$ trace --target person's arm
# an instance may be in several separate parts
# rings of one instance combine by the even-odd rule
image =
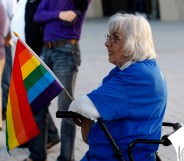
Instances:
[[[46,23],[53,20],[60,20],[58,19],[65,21],[71,22],[76,18],[78,13],[72,10],[63,11],[59,10],[49,11],[47,10],[48,4],[49,3],[45,0],[44,0],[42,1],[41,1],[36,12],[35,13],[34,17],[34,21],[38,23]]]
[[[9,19],[13,19],[12,18],[16,10],[17,4],[17,0],[6,0],[7,6],[6,11],[9,18]]]
[[[10,45],[11,41],[11,36],[10,31],[7,36],[5,38],[5,45]]]
[[[80,97],[72,102],[69,108],[69,111],[77,112],[78,113],[84,117],[79,118],[75,118],[73,119],[76,124],[81,127],[81,132],[83,141],[87,144],[88,144],[88,134],[92,124],[95,122],[91,120],[95,120],[100,117],[100,114],[99,114],[91,100],[90,100],[88,96],[84,95],[85,96]]]
[[[89,98],[87,95],[83,95],[85,96],[82,96],[76,99],[71,103],[68,111],[76,112],[77,113],[87,118],[92,120],[96,120],[96,119],[100,118],[100,115],[93,103]]]
[[[47,3],[46,1],[42,0],[39,5],[34,15],[34,21],[38,23],[46,23],[53,20],[57,20],[59,19],[59,15],[60,11],[58,10],[53,11],[49,11],[46,9]]]

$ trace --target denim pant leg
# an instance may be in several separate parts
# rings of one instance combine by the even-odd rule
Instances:
[[[61,144],[60,155],[58,159],[60,161],[73,161],[74,159],[74,146],[76,130],[76,127],[72,119],[73,118],[63,118],[61,124]],[[69,106],[71,102],[71,101],[68,97],[64,91],[63,92],[60,96],[59,95],[58,102],[59,110],[66,111],[67,111]],[[67,76],[63,77],[65,78],[62,82],[65,87],[69,93],[71,93],[71,89],[67,87],[69,84],[73,84],[74,82],[74,80],[70,78],[72,77]],[[74,72],[73,75],[74,76],[75,76]]]
[[[49,50],[50,49],[45,49],[47,54],[43,55],[44,58],[46,63],[56,75],[61,82],[64,86],[65,88],[70,94],[73,98],[76,76],[78,71],[78,67],[80,64],[80,55],[79,46],[75,45],[66,44],[66,45]],[[71,118],[67,118],[69,119],[62,119],[61,122],[61,145],[60,154],[58,158],[58,161],[70,161],[74,160],[74,146],[76,130],[76,126]],[[58,99],[58,110],[60,110],[67,111],[72,100],[70,99],[64,90],[59,94]],[[51,61],[46,61],[49,60]]]
[[[12,69],[12,51],[11,53],[12,47],[10,45],[6,45],[5,48],[6,55],[5,64],[2,77],[2,103],[3,113],[7,112],[6,111],[7,102],[9,89],[11,75]]]
[[[56,139],[61,138],[59,136],[57,127],[56,127],[51,115],[49,111],[48,113],[48,137],[47,142],[49,143],[55,140]]]
[[[29,147],[30,155],[29,157],[34,161],[45,161],[47,157],[47,146],[46,148],[47,142],[47,135],[48,127],[47,129],[48,121],[48,107],[43,107],[41,111],[35,116],[35,120],[40,131],[40,135],[39,135],[33,139],[29,142]]]

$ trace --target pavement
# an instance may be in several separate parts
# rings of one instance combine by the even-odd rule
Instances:
[[[184,122],[184,109],[183,111],[184,103],[184,59],[184,22],[172,22],[150,21],[151,27],[152,27],[155,46],[156,51],[158,55],[157,59],[163,72],[166,78],[168,87],[168,102],[167,109],[165,115],[164,121],[173,122]],[[75,97],[85,94],[89,92],[95,88],[100,84],[102,79],[109,71],[113,66],[108,61],[107,53],[104,44],[105,40],[104,36],[107,31],[107,18],[91,19],[90,18],[85,20],[80,45],[82,56],[82,63],[79,69],[75,92]],[[5,145],[5,128],[0,132],[0,161],[21,161],[29,155],[29,152],[27,148],[16,148],[10,152],[11,156],[7,153]],[[79,161],[86,151],[87,151],[88,147],[82,140],[79,127],[77,129],[76,139],[75,146],[75,161]],[[166,147],[160,146],[159,153],[163,161],[176,161],[176,154],[174,150],[173,146]],[[56,125],[59,130],[61,119],[54,116],[57,110],[57,98],[52,101],[50,109],[52,115]],[[59,153],[60,144],[57,145],[48,150],[48,161],[55,161]],[[167,133],[167,129],[162,131]],[[5,127],[5,122],[3,122],[4,126]]]

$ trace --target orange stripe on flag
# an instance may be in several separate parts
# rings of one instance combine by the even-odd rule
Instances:
[[[19,54],[19,58],[20,66],[23,66],[33,55],[28,51],[30,50],[27,50],[26,48]]]
[[[10,91],[10,100],[11,104],[13,104],[12,112],[12,116],[14,125],[15,132],[18,143],[20,144],[24,142],[26,142],[24,141],[28,139],[28,138],[25,131],[23,123],[21,119],[20,111],[19,106],[17,95],[16,90],[15,92],[15,88],[14,79],[12,78],[11,86]]]

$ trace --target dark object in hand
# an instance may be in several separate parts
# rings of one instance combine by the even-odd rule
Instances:
[[[86,9],[87,11],[88,1],[86,0],[75,0],[75,4],[76,8],[82,12],[84,12]]]

